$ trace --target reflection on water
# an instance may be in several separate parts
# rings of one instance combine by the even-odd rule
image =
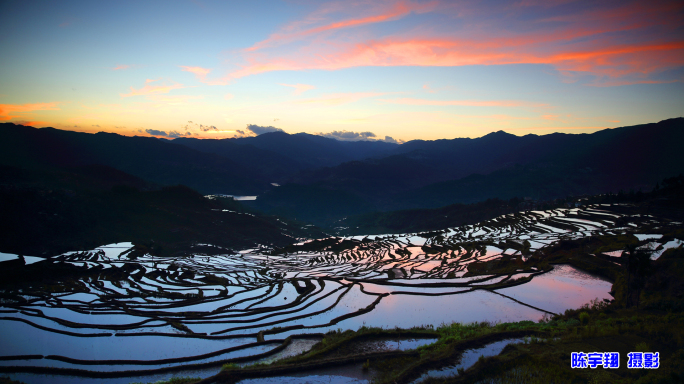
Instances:
[[[526,320],[540,320],[545,313],[520,304],[490,292],[482,290],[478,290],[469,293],[452,295],[434,296],[402,295],[391,295],[383,298],[378,306],[371,312],[345,320],[335,326],[344,329],[356,329],[361,326],[392,328],[396,327],[405,328],[410,328],[414,326],[431,325],[435,327],[445,323],[449,324],[453,322],[469,323],[479,321],[495,321],[510,322]]]
[[[578,308],[596,298],[600,300],[613,298],[608,293],[611,289],[612,283],[604,278],[593,276],[585,272],[580,271],[569,265],[555,265],[552,271],[536,276],[528,283],[512,287],[495,290],[520,301],[553,313],[561,313],[570,308]]]
[[[306,241],[284,249],[260,248],[213,256],[194,254],[174,258],[145,255],[132,260],[127,255],[132,243],[117,243],[84,252],[71,252],[43,261],[98,268],[94,277],[53,285],[49,291],[4,292],[6,299],[0,308],[0,356],[37,355],[57,355],[73,359],[94,359],[93,364],[45,359],[0,361],[3,366],[20,365],[75,368],[89,370],[149,369],[181,364],[164,360],[184,358],[183,364],[215,362],[217,366],[201,372],[216,372],[222,362],[239,357],[254,356],[251,361],[238,364],[266,363],[309,350],[316,339],[293,339],[290,345],[270,356],[260,355],[281,345],[287,336],[325,333],[331,330],[366,327],[401,328],[459,322],[540,320],[545,311],[559,313],[569,308],[576,308],[595,298],[609,298],[610,282],[561,264],[543,275],[520,255],[523,241],[528,239],[532,252],[565,238],[570,239],[625,231],[614,226],[614,216],[594,206],[581,209],[562,209],[506,215],[479,224],[453,228],[430,235],[412,234],[350,237]],[[517,261],[517,271],[498,276],[481,267],[494,260]],[[533,275],[533,279],[525,284],[489,291],[487,286]],[[622,217],[638,232],[640,226],[651,226],[658,221],[650,217]],[[361,380],[369,378],[325,372],[320,373],[320,380]],[[368,348],[406,348],[411,343],[386,341]],[[143,360],[150,364],[107,364],[112,359]],[[135,381],[131,379],[84,379],[76,381],[114,383]],[[29,382],[41,382],[41,375],[15,374]],[[657,234],[642,235],[659,246],[663,243]],[[662,248],[678,246],[682,243],[671,241]],[[271,343],[251,346],[262,338]],[[16,258],[3,253],[0,260]],[[361,369],[350,369],[360,375]]]

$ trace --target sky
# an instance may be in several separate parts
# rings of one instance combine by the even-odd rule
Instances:
[[[684,2],[679,0],[623,1],[522,0],[502,1],[382,1],[258,1],[58,1],[0,0],[0,121],[85,132],[105,131],[137,136],[219,138],[251,136],[279,129],[291,134],[303,132],[346,140],[381,140],[393,142],[478,137],[501,130],[514,134],[589,133],[602,129],[654,122],[684,115]]]

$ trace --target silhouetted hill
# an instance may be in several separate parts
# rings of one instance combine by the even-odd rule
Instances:
[[[339,165],[345,162],[382,156],[395,149],[399,144],[371,141],[340,141],[306,133],[290,134],[283,132],[270,132],[255,137],[232,139],[210,139],[178,138],[171,141],[207,153],[212,153],[224,157],[249,170],[255,177],[268,182],[284,182],[301,171],[315,169],[322,167]]]
[[[253,172],[224,157],[198,151],[184,146],[153,138],[141,137],[129,137],[103,132],[92,134],[45,128],[40,129],[6,123],[0,125],[0,164],[37,169],[71,166],[105,165],[144,179],[163,185],[185,184],[204,193],[217,193],[243,195],[259,194],[268,188],[268,184],[255,176]]]
[[[501,131],[492,133],[477,139],[464,139],[425,141],[411,141],[400,146],[393,152],[402,154],[434,169],[445,169],[448,176],[444,179],[454,179],[477,173],[484,174],[515,165],[540,164],[549,164],[579,168],[587,167],[615,178],[615,182],[638,183],[651,185],[658,180],[681,171],[684,158],[679,148],[684,142],[684,118],[666,120],[656,123],[602,130],[591,134],[569,134],[557,133],[546,135],[528,135],[519,137]]]
[[[247,201],[243,202],[246,206],[253,207],[265,212],[296,220],[320,224],[329,223],[346,216],[370,211],[374,208],[368,201],[355,194],[339,189],[316,185],[303,185],[291,183],[274,189],[261,196],[255,201]]]
[[[501,158],[502,169],[485,175],[475,174],[459,179],[432,184],[405,194],[404,204],[411,206],[436,207],[454,203],[468,203],[490,198],[530,197],[543,200],[573,195],[592,194],[634,189],[650,189],[658,180],[684,172],[684,151],[680,148],[684,142],[684,119],[678,118],[650,124],[603,130],[590,134],[573,135],[563,134],[554,134],[543,136],[535,136],[518,150]],[[517,165],[509,167],[503,165],[512,163]],[[527,139],[529,135],[519,139]]]
[[[568,196],[590,194],[613,191],[617,191],[605,176],[586,168],[575,168],[564,166],[544,164],[531,164],[523,166],[517,166],[496,171],[486,175],[474,174],[460,179],[436,183],[402,194],[394,203],[400,207],[423,207],[430,208],[459,203],[472,203],[492,198],[507,199],[518,197],[525,197],[537,200],[546,200]]]
[[[292,222],[284,222],[274,217],[267,217],[247,211],[242,205],[231,199],[208,199],[199,193],[185,186],[169,186],[157,188],[138,178],[106,166],[73,166],[38,170],[2,165],[0,171],[0,251],[28,255],[51,255],[65,252],[91,249],[101,245],[120,242],[133,242],[144,252],[172,255],[188,252],[225,252],[229,249],[237,249],[269,244],[286,245],[306,236],[323,236],[317,229]],[[196,248],[196,244],[211,244],[220,248]]]
[[[604,130],[589,134],[562,134],[514,136],[500,131],[475,139],[463,139],[407,142],[394,150],[395,155],[377,159],[368,159],[302,173],[292,179],[301,191],[312,185],[321,191],[340,190],[358,199],[374,209],[387,210],[440,207],[451,204],[471,203],[491,198],[508,199],[515,197],[527,197],[546,200],[570,195],[593,194],[632,189],[649,189],[660,179],[684,172],[684,152],[680,148],[684,142],[684,118],[677,118],[650,124]],[[272,190],[262,196],[256,204],[266,211],[278,206],[289,206],[296,211],[295,203],[276,191]],[[324,212],[320,212],[321,217],[330,217]]]
[[[376,141],[342,141],[304,133],[290,134],[283,132],[271,132],[252,137],[233,139],[226,139],[239,144],[248,144],[263,150],[274,152],[299,162],[306,168],[317,168],[337,165],[347,161],[356,160],[379,156],[389,152],[400,145]]]
[[[489,198],[507,199],[521,197],[546,200],[570,195],[591,194],[652,187],[658,180],[684,172],[684,118],[677,118],[649,124],[603,130],[590,134],[561,134],[516,136],[500,131],[479,138],[427,141],[413,141],[400,145],[381,142],[345,142],[314,135],[274,132],[248,138],[216,140],[177,139],[173,141],[140,137],[128,137],[107,133],[89,134],[56,130],[52,128],[39,129],[9,124],[0,124],[0,164],[38,170],[60,167],[107,166],[132,175],[155,185],[183,184],[206,194],[211,193],[259,195],[257,201],[250,204],[266,212],[275,212],[325,225],[344,216],[372,211],[438,207],[483,201]],[[282,187],[271,187],[272,182],[279,182]]]
[[[177,138],[172,141],[175,144],[179,144],[202,152],[215,154],[230,160],[242,168],[250,170],[254,177],[265,182],[282,182],[285,178],[289,177],[306,168],[302,162],[269,150],[260,149],[250,144],[240,144],[232,139],[207,139],[185,138]]]
[[[578,205],[605,204],[623,204],[610,208],[615,211],[637,213],[680,221],[684,218],[684,174],[678,176],[664,179],[647,192],[637,192],[633,191],[563,199],[529,201],[518,198],[503,200],[495,198],[470,204],[456,204],[430,209],[414,209],[383,212],[371,212],[347,217],[334,223],[334,232],[343,235],[362,235],[417,232],[437,230],[468,224],[473,224],[505,214],[529,210],[541,210],[574,207]]]
[[[158,189],[159,186],[108,166],[100,165],[94,165],[59,167],[53,167],[49,169],[31,169],[4,165],[0,165],[0,185],[16,188],[28,188],[61,189],[69,191],[97,191],[108,190],[116,186],[123,186],[145,191],[146,190]]]

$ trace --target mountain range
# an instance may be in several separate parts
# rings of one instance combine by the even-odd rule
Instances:
[[[273,132],[245,138],[215,140],[184,138],[170,140],[145,137],[127,137],[112,133],[91,134],[47,128],[40,129],[8,123],[0,124],[0,164],[15,169],[40,171],[89,166],[105,166],[139,180],[137,188],[153,189],[168,185],[185,185],[203,194],[256,195],[258,199],[248,204],[261,211],[326,226],[346,216],[374,211],[440,207],[452,204],[473,203],[491,198],[508,199],[515,197],[545,200],[570,196],[652,188],[658,180],[684,173],[684,118],[675,118],[655,123],[601,130],[591,134],[560,134],[517,136],[500,131],[475,139],[464,138],[431,141],[415,140],[400,144],[372,141],[343,141],[302,133]]]

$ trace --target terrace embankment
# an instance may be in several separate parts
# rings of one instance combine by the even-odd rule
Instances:
[[[620,297],[612,303],[597,300],[580,308],[547,318],[539,322],[451,324],[435,328],[413,329],[411,335],[437,336],[437,341],[412,351],[377,354],[358,354],[345,355],[346,351],[355,351],[354,344],[363,339],[402,334],[401,330],[363,329],[357,331],[331,332],[308,353],[268,365],[239,368],[230,366],[218,375],[201,381],[200,383],[235,383],[245,378],[283,375],[291,372],[361,361],[374,373],[374,383],[409,383],[419,378],[423,372],[457,363],[465,351],[500,340],[524,337],[525,342],[508,345],[499,355],[480,359],[469,369],[459,370],[457,375],[449,377],[426,377],[423,383],[548,383],[679,383],[684,377],[684,318],[682,302],[682,284],[679,278],[684,271],[684,248],[668,250],[653,263],[651,273],[646,277],[640,306],[636,307],[627,297]],[[570,352],[620,352],[620,365],[618,369],[571,369],[570,364]],[[656,370],[627,369],[627,354],[634,351],[660,352],[660,368]],[[625,290],[625,281],[616,283],[615,290]],[[626,271],[617,266],[613,273],[622,276]],[[548,257],[563,258],[561,254],[548,253]]]
[[[187,372],[186,367],[231,364],[217,380],[280,375],[354,363],[366,366],[379,382],[411,382],[430,370],[453,365],[465,350],[512,338],[529,337],[546,340],[534,348],[550,345],[588,340],[603,352],[613,345],[599,342],[627,334],[638,336],[631,341],[657,343],[648,347],[661,348],[663,362],[681,347],[677,334],[667,330],[680,324],[681,294],[681,223],[646,215],[615,212],[611,206],[589,206],[580,208],[537,211],[502,216],[478,224],[425,233],[310,240],[280,248],[259,248],[213,255],[193,253],[177,257],[138,253],[131,243],[119,243],[47,258],[3,254],[5,273],[37,278],[3,283],[0,335],[7,341],[0,364],[5,372],[64,372],[93,377],[129,377],[168,371]],[[272,362],[272,355],[286,357],[283,339],[322,336],[324,341],[302,356]],[[413,352],[372,347],[392,337],[421,338],[410,330],[438,340]],[[597,297],[593,304],[577,312],[565,310],[579,307]],[[20,342],[27,338],[45,340],[39,345]],[[642,318],[660,325],[651,329]],[[479,363],[463,374],[476,372]],[[262,365],[246,366],[251,361]]]

